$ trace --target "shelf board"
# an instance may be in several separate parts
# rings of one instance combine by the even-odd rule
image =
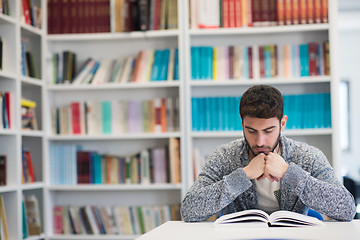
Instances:
[[[84,41],[105,40],[138,39],[158,38],[171,37],[176,37],[179,35],[179,31],[177,30],[168,30],[146,31],[143,32],[139,31],[133,32],[111,33],[98,33],[76,34],[53,34],[47,35],[47,40],[51,42],[62,41]]]
[[[12,17],[4,14],[0,14],[0,22],[10,23],[12,24],[16,24],[16,20]]]
[[[166,190],[180,190],[181,188],[181,184],[81,184],[79,185],[64,185],[52,186],[48,187],[49,190],[54,191],[143,191]]]
[[[197,86],[201,87],[208,86],[238,86],[242,85],[244,86],[248,86],[256,84],[268,84],[272,85],[276,84],[281,85],[302,84],[323,83],[330,83],[331,81],[331,77],[329,76],[313,76],[309,77],[299,77],[290,79],[280,78],[259,79],[243,80],[192,80],[191,82],[191,86],[197,87]]]
[[[32,183],[25,183],[21,185],[21,189],[23,190],[27,190],[40,189],[44,188],[44,183],[42,182],[36,182]]]
[[[17,74],[10,73],[0,70],[0,77],[6,78],[13,79],[15,80],[17,76],[15,75]]]
[[[124,89],[132,89],[153,88],[162,88],[179,87],[180,85],[179,81],[168,82],[166,81],[156,81],[158,82],[138,83],[127,83],[121,84],[109,83],[98,85],[93,85],[89,84],[85,85],[60,84],[54,85],[49,85],[46,89],[53,91],[75,91],[96,90],[94,91],[103,90]]]
[[[75,240],[73,239],[92,240],[130,240],[135,239],[141,235],[138,235],[97,235],[52,235],[47,237],[49,238],[47,239],[59,239],[63,240],[70,239]]]
[[[0,135],[10,135],[8,136],[16,135],[16,131],[12,129],[1,129],[0,131]]]
[[[321,31],[326,31],[330,29],[330,25],[327,23],[322,23],[320,24],[310,24],[288,25],[278,26],[256,27],[230,28],[205,29],[190,29],[189,31],[190,35],[194,36],[209,35],[233,35],[240,34],[238,35],[249,34],[254,34],[277,33],[289,33],[298,32]]]
[[[21,26],[22,30],[25,30],[27,34],[34,34],[40,36],[44,33],[44,30],[34,27],[28,24],[22,23],[21,22]]]
[[[43,85],[43,81],[40,79],[30,77],[26,76],[21,76],[21,82],[25,84],[38,86],[42,86]]]
[[[181,132],[167,132],[163,133],[128,133],[120,135],[75,135],[53,136],[49,136],[48,139],[51,140],[62,140],[66,141],[73,140],[91,140],[89,141],[96,140],[121,140],[142,139],[164,139],[168,138],[175,137],[177,138],[181,136]]]
[[[192,131],[191,136],[194,138],[220,138],[229,137],[234,138],[243,137],[243,131],[202,131],[196,132]],[[327,135],[331,135],[332,133],[332,129],[327,128],[319,129],[321,128],[317,129],[306,129],[290,130],[286,130],[282,133],[286,136],[310,136]]]
[[[18,186],[14,186],[10,185],[8,186],[0,186],[0,193],[15,192],[16,192],[18,188],[16,187]]]
[[[22,136],[35,137],[43,137],[44,133],[43,131],[39,130],[21,130],[21,134]]]
[[[24,239],[25,240],[38,240],[45,239],[45,235],[43,232],[42,234],[34,236],[30,236]]]

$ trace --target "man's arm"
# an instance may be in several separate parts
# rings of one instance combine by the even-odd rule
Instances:
[[[309,207],[331,218],[342,221],[349,221],[353,219],[356,211],[355,205],[353,197],[341,183],[336,178],[333,169],[328,162],[325,156],[322,152],[318,151],[313,157],[315,158],[311,168],[311,173],[308,173],[299,166],[294,163],[291,163],[282,180],[287,188],[295,189],[296,192],[302,202]]]
[[[242,168],[237,168],[230,155],[223,150],[217,150],[209,157],[206,165],[193,185],[188,192],[183,200],[181,208],[181,214],[184,221],[189,222],[193,222],[206,220],[209,217],[218,212],[231,203],[236,197],[249,188],[252,184]]]

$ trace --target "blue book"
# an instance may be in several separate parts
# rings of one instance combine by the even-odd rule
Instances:
[[[205,127],[204,131],[210,131],[211,125],[211,99],[212,98],[208,97],[203,98],[205,99],[205,108],[206,110],[205,115],[206,113],[205,118]]]
[[[159,75],[158,80],[164,81],[167,80],[167,75],[169,59],[170,50],[168,49],[166,49],[162,51],[161,55],[161,59]]]
[[[200,71],[201,67],[200,60],[200,47],[192,47],[193,51],[192,62],[192,71],[193,71],[192,75],[194,80],[196,80],[200,79]]]
[[[331,98],[329,93],[324,93],[324,99],[325,105],[324,110],[324,115],[325,119],[324,120],[324,124],[325,128],[331,128],[332,124],[331,123]]]
[[[101,102],[102,116],[102,133],[105,134],[111,134],[112,132],[112,123],[111,106],[111,102],[109,101],[103,101]]]
[[[27,76],[26,65],[26,45],[24,41],[21,41],[21,53],[22,57],[21,62],[22,72],[23,76]]]
[[[207,54],[207,50],[205,46],[201,46],[200,49],[200,63],[199,61],[200,70],[199,79],[206,79],[207,77],[208,67],[209,69],[207,58],[208,58]]]
[[[299,45],[299,49],[300,67],[300,76],[309,76],[309,63],[308,48],[308,44],[301,44]]]
[[[101,179],[102,175],[101,168],[101,155],[95,152],[92,155],[92,160],[94,168],[93,173],[93,183],[96,184],[101,184]]]
[[[161,55],[161,50],[155,50],[153,63],[152,67],[151,76],[151,81],[156,81],[159,79],[157,79],[159,72],[159,63]]]
[[[198,119],[198,111],[199,113],[198,106],[198,98],[193,97],[191,100],[192,112],[192,131],[197,131],[199,130],[198,123],[199,122]]]
[[[219,102],[220,98],[218,97],[214,97],[213,100],[213,116],[212,118],[214,123],[213,130],[215,131],[219,131],[220,129],[220,112],[220,108],[221,106]]]
[[[195,48],[197,47],[191,47],[190,53],[191,55],[191,76],[192,80],[196,79],[195,70],[196,59],[195,58],[195,53],[196,49]]]
[[[199,125],[200,129],[198,130],[203,131],[207,130],[206,129],[206,99],[205,97],[201,97],[200,99],[199,97],[199,108],[200,108],[198,113],[199,117],[200,127]]]
[[[272,77],[272,73],[271,68],[272,67],[271,62],[271,47],[270,45],[266,45],[265,47],[264,45],[264,60],[265,74],[265,78],[270,78]]]
[[[224,131],[225,129],[225,116],[224,118],[225,110],[225,98],[223,97],[218,97],[218,128],[219,131]]]
[[[241,118],[240,117],[239,108],[241,97],[240,95],[240,97],[236,97],[236,108],[234,110],[236,117],[236,123],[235,130],[239,131],[242,130]]]
[[[174,71],[174,80],[179,80],[179,59],[178,48],[176,48],[175,51],[175,56]]]
[[[211,47],[206,47],[207,57],[207,63],[206,65],[208,66],[206,74],[206,79],[213,79],[213,48]]]

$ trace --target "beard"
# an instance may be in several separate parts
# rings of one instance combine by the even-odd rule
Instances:
[[[274,151],[279,144],[281,137],[281,131],[279,131],[279,134],[277,139],[273,147],[269,146],[260,146],[254,145],[256,146],[251,147],[244,134],[244,137],[247,147],[253,155],[255,158],[258,154],[263,153],[266,155],[268,155],[269,152],[274,152]],[[268,149],[268,151],[258,151],[256,154],[255,151],[259,148],[264,149]]]

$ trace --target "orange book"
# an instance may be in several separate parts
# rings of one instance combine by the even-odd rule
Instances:
[[[133,73],[131,77],[131,82],[136,82],[137,79],[139,74],[141,73],[139,73],[141,70],[141,66],[143,59],[144,51],[140,51],[137,55],[134,67]]]
[[[278,25],[284,25],[285,23],[285,4],[284,0],[277,0],[277,11]]]
[[[161,101],[161,131],[163,132],[167,132],[167,102],[166,98],[162,98]]]
[[[311,24],[312,23],[314,23],[314,0],[307,0],[307,22]]]
[[[292,17],[293,15],[292,23],[295,24],[299,24],[300,20],[300,15],[299,0],[292,0]]]
[[[314,15],[315,21],[315,23],[321,23],[321,0],[314,0],[314,11],[315,17]]]
[[[241,5],[242,21],[242,26],[244,27],[248,26],[248,20],[247,15],[248,13],[247,8],[247,4],[248,0],[241,0]]]
[[[321,8],[322,12],[321,17],[322,15],[322,21],[323,23],[327,23],[328,21],[328,0],[321,0]]]
[[[222,3],[222,27],[224,28],[228,28],[230,26],[229,21],[229,0],[222,0],[221,5]]]
[[[307,0],[300,0],[299,4],[300,10],[300,23],[302,24],[306,24],[307,22],[307,3],[306,5]]]
[[[229,26],[230,28],[234,28],[235,26],[235,0],[229,0]]]
[[[33,163],[31,153],[29,151],[25,151],[24,153],[26,157],[28,169],[28,174],[29,172],[28,179],[29,177],[28,182],[32,182],[31,183],[35,182],[35,177]]]
[[[284,13],[285,11],[284,15],[285,19],[284,18],[286,25],[291,25],[292,23],[292,16],[291,11],[292,7],[292,3],[291,1],[293,0],[285,0],[284,9]]]

